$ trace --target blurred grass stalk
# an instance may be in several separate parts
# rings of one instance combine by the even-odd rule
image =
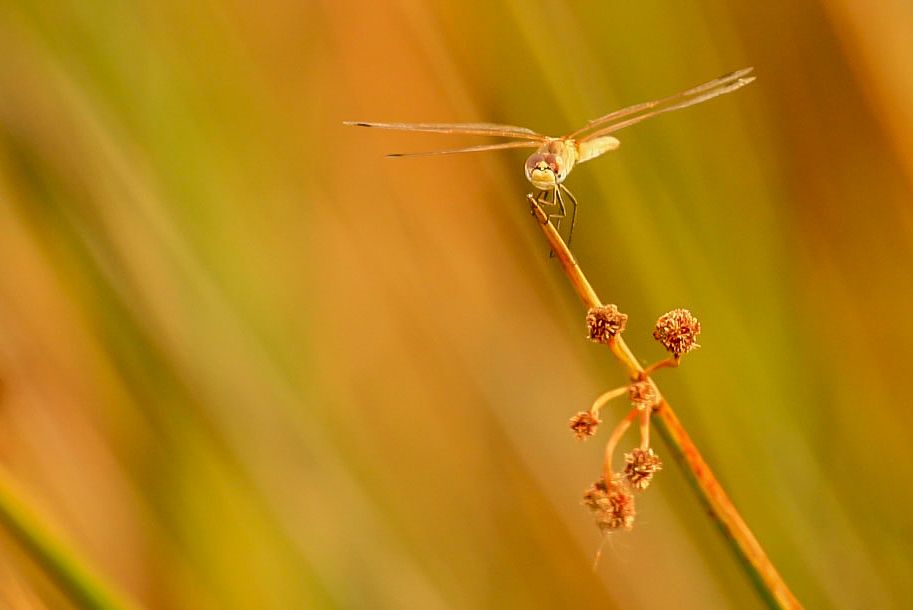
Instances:
[[[104,610],[138,610],[138,606],[108,584],[73,550],[52,535],[41,519],[24,498],[24,494],[15,483],[11,476],[4,468],[0,467],[0,522],[24,548],[62,592],[76,607]]]
[[[631,380],[642,378],[652,385],[658,399],[654,411],[657,427],[685,472],[695,491],[714,519],[766,603],[773,609],[798,609],[802,608],[727,495],[651,377],[642,375],[645,371],[620,334],[608,345],[615,356],[622,364]],[[532,211],[542,229],[553,252],[587,309],[601,307],[602,303],[562,238],[532,195],[527,195]]]

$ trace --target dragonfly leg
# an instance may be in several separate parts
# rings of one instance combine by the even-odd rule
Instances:
[[[550,221],[555,220],[554,225],[557,231],[560,227],[561,219],[566,216],[566,207],[560,194],[557,189],[545,191],[539,191],[536,197],[536,202],[543,207],[548,206],[553,209],[557,207],[556,213],[548,213],[548,217]]]
[[[556,212],[547,214],[549,221],[552,222],[556,231],[560,231],[561,220],[567,216],[567,209],[558,187],[555,188],[548,191],[539,191],[536,200],[541,206],[549,206],[552,208],[558,207]],[[550,251],[550,258],[555,256],[554,251]],[[549,201],[549,195],[551,195],[551,201]]]
[[[557,186],[553,191],[554,202],[558,205],[559,213],[553,216],[558,220],[555,224],[555,229],[560,232],[560,227],[562,219],[566,217],[567,211],[559,186]]]
[[[563,184],[558,186],[568,197],[570,201],[573,205],[573,210],[571,216],[571,225],[567,240],[567,244],[570,245],[574,230],[576,222],[578,203],[576,199],[572,193]]]

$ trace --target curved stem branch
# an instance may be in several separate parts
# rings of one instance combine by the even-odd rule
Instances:
[[[655,363],[644,369],[640,374],[641,379],[645,379],[658,369],[669,367],[677,367],[680,363],[680,356],[676,355]]]
[[[640,411],[635,407],[619,422],[608,441],[605,449],[603,469],[603,479],[607,485],[612,482],[614,476],[614,472],[612,468],[612,460],[614,451],[620,440]]]
[[[593,414],[598,415],[599,412],[608,402],[629,392],[629,386],[623,386],[606,392],[598,397],[590,409]]]
[[[652,410],[651,408],[646,408],[641,411],[640,432],[641,430],[641,441],[640,450],[646,451],[650,446],[650,421]]]

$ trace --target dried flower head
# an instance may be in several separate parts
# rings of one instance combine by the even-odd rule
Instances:
[[[624,471],[624,475],[628,482],[638,491],[642,491],[648,487],[653,477],[654,473],[662,468],[662,464],[651,448],[644,450],[638,448],[633,450],[630,454],[625,454],[626,465]]]
[[[608,484],[602,478],[584,493],[584,504],[594,513],[598,527],[605,532],[625,527],[626,531],[632,528],[635,515],[634,495],[625,488],[622,479],[617,478]]]
[[[611,304],[606,305],[589,309],[586,320],[588,332],[588,338],[592,341],[599,343],[608,344],[617,335],[624,331],[626,321],[628,316],[620,312],[615,304]]]
[[[634,406],[641,410],[652,408],[657,403],[657,395],[653,385],[647,381],[640,381],[630,385],[628,391],[629,398]]]
[[[582,411],[573,416],[569,422],[569,427],[575,434],[577,441],[583,440],[587,437],[595,434],[597,426],[601,421],[596,414],[591,411]]]
[[[696,343],[696,337],[700,332],[700,324],[688,309],[676,309],[665,314],[658,319],[653,335],[667,350],[676,356],[680,356],[701,346]]]

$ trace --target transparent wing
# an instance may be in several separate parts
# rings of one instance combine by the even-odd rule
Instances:
[[[645,119],[665,112],[686,107],[735,90],[753,81],[755,77],[746,77],[754,68],[750,67],[730,73],[687,90],[658,100],[642,103],[624,108],[590,121],[583,127],[565,136],[566,139],[574,139],[584,132],[617,120],[661,106],[664,108],[633,117],[602,129],[595,133],[585,136],[585,139],[607,134]]]
[[[693,98],[641,115],[630,118],[608,126],[598,130],[582,139],[583,142],[591,140],[619,130],[631,125],[660,114],[687,107],[713,98],[717,96],[732,92],[753,81],[755,77],[750,77],[741,79],[726,86],[706,92]]]
[[[537,141],[545,141],[547,137],[526,128],[516,126],[487,123],[387,123],[365,122],[354,122],[346,121],[344,125],[379,128],[393,130],[451,134],[481,135],[502,137],[519,138]]]
[[[514,141],[505,143],[473,146],[469,147],[436,151],[416,153],[403,153],[386,155],[387,158],[397,158],[416,157],[462,153],[486,151],[493,150],[519,148],[535,148],[539,146],[538,142],[522,141]]]

